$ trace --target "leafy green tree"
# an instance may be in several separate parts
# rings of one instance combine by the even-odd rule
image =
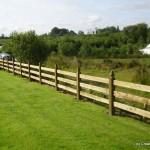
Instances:
[[[11,34],[11,39],[4,47],[4,49],[6,49],[12,53],[18,60],[21,60],[25,62],[29,61],[34,64],[36,64],[43,61],[47,57],[48,51],[48,47],[43,39],[39,38],[34,31],[28,31],[30,32],[20,33],[15,32]]]
[[[79,47],[78,43],[74,42],[66,42],[68,41],[65,42],[63,41],[59,43],[58,48],[59,54],[67,56],[77,56],[78,52],[78,48],[79,50],[78,45]]]

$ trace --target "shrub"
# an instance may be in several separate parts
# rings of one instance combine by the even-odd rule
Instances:
[[[141,84],[150,85],[150,77],[149,79],[150,75],[150,68],[146,67],[147,66],[143,66],[136,69],[136,71],[135,76],[134,74],[133,81],[136,82],[137,82]]]

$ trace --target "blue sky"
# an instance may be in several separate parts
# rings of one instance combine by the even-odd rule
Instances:
[[[127,25],[139,23],[144,22],[150,25],[150,0],[0,0],[0,34],[5,33],[3,34],[8,34],[15,30],[21,32],[21,31],[34,30],[39,34],[43,33],[48,32],[55,26],[68,28],[75,31],[82,30],[86,32],[95,29],[96,27],[101,28],[101,27],[110,26],[114,25],[115,26],[119,25],[121,28]]]

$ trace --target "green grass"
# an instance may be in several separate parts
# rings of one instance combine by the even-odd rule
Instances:
[[[150,147],[146,146],[136,146],[136,142],[150,142],[150,127],[149,125],[131,118],[115,116],[116,117],[109,117],[107,113],[107,109],[101,106],[96,105],[88,102],[79,102],[71,96],[62,94],[47,86],[41,85],[37,83],[29,82],[28,80],[17,77],[15,77],[11,74],[6,73],[1,71],[0,74],[0,150],[62,150],[60,149],[69,150],[138,150],[149,149]]]

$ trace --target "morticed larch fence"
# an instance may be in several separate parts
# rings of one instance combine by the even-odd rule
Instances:
[[[150,86],[121,81],[116,80],[115,77],[114,72],[112,71],[109,78],[104,78],[86,75],[81,73],[80,71],[80,67],[78,65],[76,73],[60,70],[57,65],[56,65],[54,69],[50,68],[42,67],[40,63],[39,62],[39,66],[36,66],[29,63],[27,64],[19,62],[9,61],[4,60],[0,59],[0,68],[6,70],[15,74],[13,75],[18,74],[29,79],[30,80],[34,80],[44,84],[47,84],[56,88],[56,90],[61,90],[66,91],[75,95],[76,95],[77,99],[85,98],[90,99],[97,102],[105,104],[109,106],[109,115],[114,115],[116,110],[123,110],[142,117],[150,119],[150,109],[149,111],[150,103],[150,98],[148,97],[150,94]]]

